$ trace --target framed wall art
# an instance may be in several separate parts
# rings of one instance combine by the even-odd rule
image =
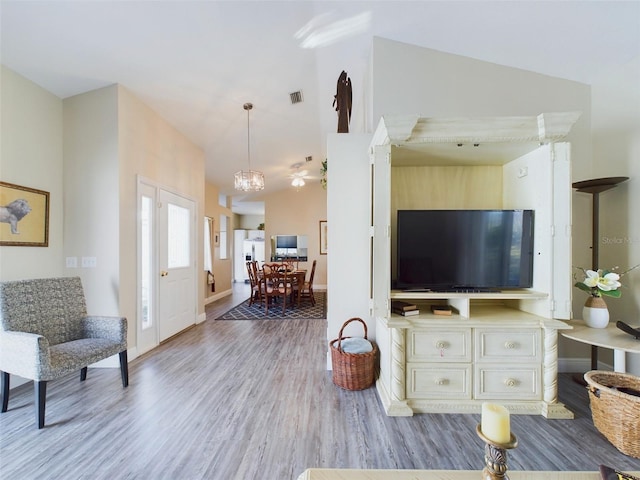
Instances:
[[[4,182],[0,182],[0,246],[29,246],[48,247],[49,214],[49,192],[34,189]]]
[[[320,255],[327,255],[327,222],[328,221],[324,220],[319,222],[319,235]]]

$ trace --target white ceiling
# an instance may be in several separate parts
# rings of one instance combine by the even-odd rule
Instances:
[[[221,192],[233,196],[233,172],[248,166],[246,101],[255,104],[250,116],[251,167],[265,172],[268,193],[290,187],[291,166],[312,155],[314,159],[303,166],[317,182],[327,134],[336,131],[337,117],[332,105],[338,75],[345,69],[353,81],[355,110],[374,35],[384,38],[590,84],[602,73],[640,55],[640,0],[626,1],[367,1],[112,1],[96,0],[74,1],[1,1],[1,63],[62,98],[116,83],[126,87],[206,151],[206,178],[221,188]],[[234,197],[235,211],[250,214],[261,199],[260,193]],[[288,94],[301,89],[305,102],[292,106]]]

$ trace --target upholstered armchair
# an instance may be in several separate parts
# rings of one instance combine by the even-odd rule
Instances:
[[[47,381],[59,378],[75,371],[80,371],[80,381],[86,380],[89,365],[119,353],[122,387],[128,387],[127,344],[127,320],[123,317],[87,316],[83,287],[79,277],[66,277],[4,282],[0,282],[0,385],[2,396],[2,413],[8,410],[10,374],[33,380],[35,398],[37,427],[42,429],[44,425]]]

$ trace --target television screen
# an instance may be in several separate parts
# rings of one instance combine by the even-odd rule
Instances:
[[[297,248],[297,235],[276,235],[276,248]]]
[[[533,228],[534,212],[530,210],[399,210],[397,215],[396,260],[397,274],[396,287],[402,289],[447,290],[451,291],[492,290],[507,288],[527,288],[532,286],[533,272]]]

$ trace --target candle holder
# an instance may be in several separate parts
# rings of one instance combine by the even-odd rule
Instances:
[[[507,454],[506,450],[516,448],[518,443],[516,437],[511,433],[509,442],[504,444],[499,444],[489,439],[482,433],[481,424],[478,424],[476,430],[478,435],[485,443],[485,466],[482,471],[482,480],[510,480],[506,473],[507,469]]]

